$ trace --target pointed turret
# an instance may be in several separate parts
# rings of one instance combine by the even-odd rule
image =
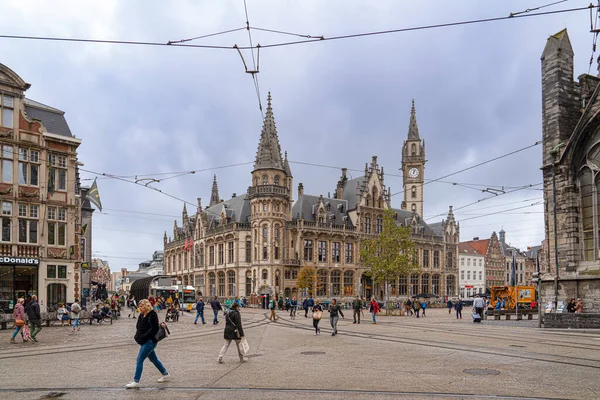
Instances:
[[[409,124],[408,139],[409,140],[419,140],[419,134],[417,122],[416,117],[416,112],[414,98],[412,101],[410,120]]]
[[[268,98],[267,109],[259,143],[254,166],[254,170],[265,169],[276,169],[284,171],[283,161],[281,155],[281,150],[275,124],[272,107],[271,106],[271,95],[269,91]]]
[[[285,151],[284,162],[283,161],[284,170],[288,177],[292,177],[292,173],[290,168],[288,159],[287,155],[287,151]]]
[[[213,180],[211,196],[211,198],[209,206],[211,207],[219,203],[220,201],[218,190],[217,178],[215,173]]]

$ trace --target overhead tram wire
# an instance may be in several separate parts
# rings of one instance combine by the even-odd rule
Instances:
[[[414,27],[394,29],[390,30],[366,32],[360,33],[326,37],[322,36],[318,38],[289,42],[274,43],[260,46],[260,48],[269,48],[289,46],[300,44],[318,42],[348,39],[423,30],[458,26],[518,19],[574,12],[592,9],[598,9],[600,6],[591,4],[587,6],[575,8],[507,16],[487,18],[438,24],[425,25]],[[9,39],[31,40],[54,41],[104,44],[127,45],[152,46],[162,46],[196,48],[228,50],[237,50],[233,46],[206,45],[177,43],[142,41],[110,40],[94,39],[70,38],[42,36],[18,35],[6,35],[0,35],[0,38]],[[259,47],[249,47],[241,46],[236,48],[242,50],[255,49]]]
[[[542,141],[538,141],[533,144],[511,152],[502,155],[482,162],[460,170],[443,176],[424,183],[424,185],[430,184],[439,181],[448,177],[462,173],[467,171],[484,165],[498,160],[534,147],[542,143]],[[406,192],[403,190],[392,194],[391,196],[394,196]]]
[[[259,67],[256,61],[254,54],[252,38],[250,25],[249,21],[247,5],[246,0],[244,0],[244,8],[246,19],[246,27],[248,34],[249,41],[250,47],[250,52],[252,57],[253,67],[254,68],[251,73],[254,84],[260,110],[263,121],[264,119],[264,112],[262,107],[262,103],[259,83],[257,75],[259,71]],[[257,57],[260,57],[260,43],[257,46]],[[243,62],[243,56],[242,59]]]
[[[238,31],[246,29],[246,27],[239,27],[241,28],[237,28],[220,32],[194,37],[186,39],[183,39],[175,41],[168,41],[167,44],[171,45],[177,43],[182,43],[200,39],[221,35]]]
[[[495,212],[481,215],[467,218],[461,220],[461,223],[462,222],[474,219],[501,214],[505,213],[506,212],[535,206],[540,205],[543,203],[543,199],[542,201],[535,202],[528,205],[524,206],[517,207],[505,210],[502,210]]]

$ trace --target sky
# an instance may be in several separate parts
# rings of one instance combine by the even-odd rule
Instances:
[[[281,147],[289,154],[295,187],[302,181],[306,194],[333,194],[342,166],[356,178],[375,154],[386,172],[385,184],[393,190],[392,205],[399,208],[402,201],[401,149],[408,132],[411,101],[415,100],[420,136],[426,143],[426,182],[542,141],[540,57],[548,37],[567,27],[575,54],[575,77],[588,72],[592,46],[589,10],[523,18],[261,49],[258,79],[263,106],[270,90]],[[152,178],[151,187],[188,202],[188,214],[196,213],[197,197],[209,204],[213,174],[217,175],[221,199],[247,191],[263,122],[251,74],[245,73],[241,56],[231,47],[249,45],[248,31],[243,30],[192,41],[185,44],[219,45],[229,49],[186,48],[171,46],[140,46],[29,40],[0,38],[0,61],[32,85],[25,96],[64,111],[72,133],[84,141],[77,152],[85,170],[121,176],[128,180]],[[1,3],[0,35],[15,35],[136,41],[165,43],[245,27],[246,19],[243,0],[165,2],[153,0],[87,2],[73,1],[50,2],[27,0]],[[522,249],[540,244],[544,237],[543,210],[542,201],[541,144],[425,186],[424,218],[429,223],[442,221],[450,205],[456,208],[476,203],[456,211],[462,241],[488,237],[504,228],[508,242]],[[250,26],[305,35],[328,37],[505,16],[552,3],[548,1],[392,1],[246,0]],[[100,175],[97,181],[104,211],[93,213],[93,255],[109,261],[112,271],[137,269],[138,264],[163,248],[163,232],[172,237],[174,219],[181,225],[183,202],[145,187]],[[307,39],[301,37],[251,30],[254,46]],[[569,0],[527,14],[588,6],[589,0]],[[96,175],[82,171],[82,185],[90,185]],[[250,50],[241,50],[246,64],[252,65]],[[174,178],[172,172],[199,171]],[[595,60],[589,73],[597,75]]]

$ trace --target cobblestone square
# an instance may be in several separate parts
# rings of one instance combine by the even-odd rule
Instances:
[[[311,319],[299,313],[294,321],[284,312],[280,312],[278,322],[269,322],[265,310],[242,309],[245,334],[250,344],[249,362],[241,364],[234,348],[230,348],[222,364],[217,363],[217,356],[223,343],[223,324],[193,325],[193,315],[185,313],[179,322],[170,324],[171,336],[158,344],[157,353],[173,380],[163,384],[155,382],[160,375],[151,363],[146,361],[140,389],[125,389],[124,385],[132,379],[139,346],[134,342],[135,320],[123,318],[110,325],[83,325],[80,332],[73,332],[67,327],[45,327],[38,336],[40,343],[9,343],[10,331],[0,331],[0,370],[3,380],[0,397],[4,399],[30,399],[47,398],[78,399],[90,397],[97,399],[209,399],[261,399],[302,398],[325,399],[423,399],[438,398],[595,399],[600,398],[598,375],[600,368],[600,332],[538,330],[535,321],[485,321],[481,324],[473,324],[467,312],[461,321],[443,309],[430,309],[426,318],[392,317],[379,316],[375,326],[366,312],[361,324],[353,324],[351,309],[340,322],[338,336],[332,337],[327,315],[321,322],[322,334],[315,337]]]

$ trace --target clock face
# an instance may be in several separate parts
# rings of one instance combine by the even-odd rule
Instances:
[[[419,175],[419,170],[416,168],[410,168],[408,172],[409,177],[413,178],[417,178]]]

